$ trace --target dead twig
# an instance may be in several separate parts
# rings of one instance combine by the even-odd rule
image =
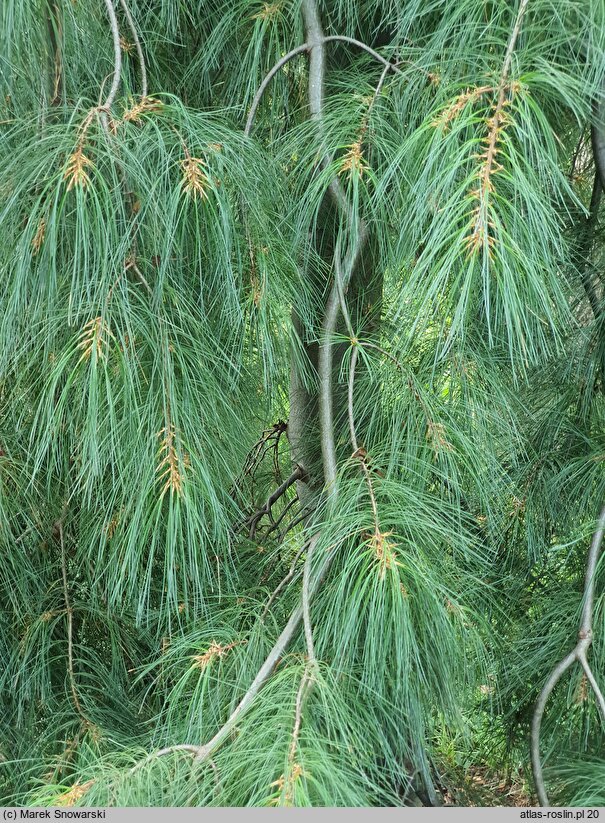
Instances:
[[[265,533],[265,538],[271,534],[278,529],[282,522],[293,506],[300,502],[297,496],[291,499],[287,504],[281,513],[275,521],[270,526]]]
[[[244,477],[249,476],[254,480],[255,474],[268,451],[273,448],[274,461],[274,465],[278,474],[278,467],[277,463],[279,455],[279,449],[280,439],[287,429],[287,424],[284,420],[279,420],[269,429],[264,430],[261,436],[253,445],[248,453],[241,473],[236,480],[231,488],[229,493],[231,497],[235,497],[237,489],[243,481]],[[240,523],[235,528],[241,527],[244,523]]]
[[[144,276],[139,267],[135,259],[131,257],[131,258],[126,261],[125,267],[125,271],[132,270],[138,279],[150,295],[154,294],[153,293],[152,289],[147,280]]]
[[[249,529],[249,539],[254,541],[259,521],[265,516],[270,516],[272,507],[287,491],[296,481],[304,478],[304,472],[301,466],[297,466],[290,475],[268,498],[264,506],[249,517],[245,524]]]

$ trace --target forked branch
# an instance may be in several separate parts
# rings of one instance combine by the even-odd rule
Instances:
[[[576,647],[556,665],[541,691],[537,701],[532,722],[531,737],[531,755],[534,780],[539,801],[541,806],[549,806],[549,801],[545,786],[540,751],[540,733],[542,719],[547,701],[554,688],[565,672],[577,661],[581,666],[594,693],[604,722],[605,722],[605,699],[587,660],[587,653],[593,638],[592,630],[594,607],[595,575],[605,530],[605,505],[601,511],[588,554],[584,590],[584,602],[580,628]]]
[[[152,754],[142,762],[180,750],[192,753],[196,762],[204,762],[209,760],[211,756],[230,734],[240,719],[247,711],[266,682],[273,672],[275,667],[287,648],[300,625],[305,607],[301,601],[292,613],[288,622],[282,631],[244,696],[226,721],[210,741],[203,745],[184,744],[168,747]],[[316,575],[310,578],[308,593],[309,601],[316,591],[332,560],[333,553],[325,552]],[[135,769],[140,765],[136,764]]]

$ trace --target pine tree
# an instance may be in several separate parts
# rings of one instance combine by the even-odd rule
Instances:
[[[600,0],[363,0],[239,0],[221,5],[200,0],[4,0],[0,17],[0,270],[3,282],[0,318],[0,629],[2,705],[0,785],[4,804],[115,805],[436,805],[452,786],[448,768],[472,755],[530,776],[530,748],[538,800],[604,806],[605,625],[599,558],[605,523],[605,351],[602,196],[605,180],[605,8]]]

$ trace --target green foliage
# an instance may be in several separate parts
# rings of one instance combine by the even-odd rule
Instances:
[[[605,13],[600,0],[335,2],[130,0],[134,32],[120,2],[113,18],[93,0],[5,0],[0,11],[0,477],[0,691],[0,800],[7,805],[400,805],[436,797],[442,763],[465,769],[474,750],[519,772],[527,765],[530,711],[549,672],[574,643],[582,604],[586,550],[605,496],[603,238],[589,130],[603,97]],[[554,797],[567,804],[599,805],[604,736],[593,697],[577,667],[560,682],[547,707],[542,744]],[[297,629],[245,714],[204,761],[191,750],[214,738],[253,683],[311,578],[315,587],[304,631]],[[322,111],[310,106],[309,11],[316,10],[325,31]],[[605,615],[599,563],[591,667],[605,683]],[[106,102],[116,68],[111,25],[122,35],[119,96]],[[309,46],[285,63],[256,102],[258,86],[277,61],[306,41]],[[150,93],[141,95],[140,38]],[[330,300],[338,301],[340,317],[328,324]],[[253,103],[257,106],[249,135],[243,126]],[[329,477],[329,449],[335,454],[337,479]]]

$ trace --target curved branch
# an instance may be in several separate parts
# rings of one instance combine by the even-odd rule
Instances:
[[[388,69],[396,73],[404,75],[397,65],[392,63],[369,46],[363,42],[351,37],[339,35],[332,35],[323,38],[323,42],[343,42],[357,47],[365,51],[369,54],[376,60],[384,65]]]
[[[322,339],[319,347],[318,358],[319,393],[318,398],[321,448],[323,461],[324,481],[329,494],[334,494],[336,490],[337,470],[335,440],[334,436],[332,384],[333,378],[333,343],[332,338],[336,328],[339,306],[339,285],[334,283],[330,292],[322,325]],[[306,38],[310,48],[308,90],[311,119],[320,124],[319,135],[323,144],[321,125],[324,106],[325,56],[325,38],[315,0],[303,0],[301,7],[306,33]],[[330,183],[330,192],[334,188],[338,192],[336,199],[342,198],[336,205],[341,208],[344,195],[337,180]],[[324,156],[322,162],[325,166],[328,159]]]
[[[540,751],[540,737],[541,723],[547,701],[554,688],[564,673],[577,661],[581,666],[594,693],[605,723],[605,700],[587,661],[587,652],[592,642],[592,627],[594,608],[595,574],[605,530],[605,506],[602,507],[587,558],[584,592],[584,602],[578,640],[574,649],[556,665],[542,689],[537,700],[532,720],[531,737],[531,753],[532,767],[537,794],[541,806],[548,806],[549,802],[545,786]]]
[[[341,265],[339,253],[335,257],[335,280],[330,291],[322,325],[322,341],[319,348],[318,362],[319,384],[319,409],[321,440],[325,484],[329,494],[336,494],[337,467],[334,431],[332,386],[333,382],[333,339],[342,302],[367,237],[367,229],[363,220],[353,213],[338,176],[330,181],[329,190],[336,207],[349,225],[352,237],[347,253]],[[315,0],[303,0],[302,9],[307,35],[307,41],[311,49],[309,72],[309,101],[312,119],[321,123],[324,108],[323,91],[325,72],[325,43],[333,39],[361,44],[352,38],[324,37]],[[325,152],[321,165],[326,166],[328,162]]]
[[[105,0],[106,7],[112,33],[114,52],[114,67],[112,84],[108,94],[101,108],[109,109],[114,102],[117,94],[120,82],[122,62],[119,28],[117,18],[112,0]]]
[[[146,98],[148,89],[147,84],[147,78],[146,65],[141,43],[135,23],[129,8],[127,4],[126,0],[119,0],[128,23],[136,49],[138,58],[141,77],[141,97]]]
[[[358,47],[365,51],[385,66],[385,72],[389,70],[399,74],[404,74],[399,68],[366,44],[353,38],[344,36],[335,35],[327,37],[321,36],[312,44],[307,42],[292,49],[275,64],[266,75],[258,89],[252,102],[244,130],[244,134],[248,137],[251,132],[258,107],[265,91],[274,76],[293,58],[304,52],[308,52],[312,46],[322,45],[328,42],[344,42]]]
[[[257,526],[262,517],[271,514],[272,507],[287,491],[296,481],[304,478],[304,472],[301,466],[297,465],[293,472],[290,475],[277,489],[270,494],[264,506],[249,517],[245,524],[249,529],[249,539],[254,541],[256,534]]]
[[[335,176],[329,186],[329,191],[338,209],[345,217],[354,235],[348,253],[342,262],[338,252],[335,256],[335,281],[330,292],[322,326],[323,339],[319,349],[318,366],[320,386],[319,403],[322,454],[324,466],[325,486],[334,493],[337,474],[336,455],[333,431],[332,373],[333,369],[333,345],[332,338],[335,333],[339,309],[342,313],[349,333],[353,338],[353,331],[344,296],[367,237],[365,222],[353,214],[339,179]],[[245,127],[245,135],[250,134],[258,106],[265,90],[276,73],[290,60],[304,51],[310,51],[309,80],[309,102],[312,120],[321,121],[323,114],[323,90],[325,74],[325,44],[329,42],[343,42],[361,48],[386,67],[373,99],[373,104],[382,85],[387,69],[402,74],[400,69],[363,42],[351,37],[338,35],[325,37],[314,0],[303,0],[302,11],[305,23],[307,42],[293,49],[277,62],[263,80],[254,98]],[[322,165],[327,165],[327,159],[324,155]]]
[[[256,93],[251,106],[244,131],[245,136],[249,136],[259,104],[266,89],[273,78],[286,63],[303,52],[308,51],[309,45],[305,43],[290,51],[275,64],[264,78]]]
[[[292,613],[288,621],[258,672],[253,682],[231,715],[211,740],[204,745],[198,747],[195,761],[205,761],[224,741],[228,737],[240,718],[248,709],[265,683],[271,675],[277,663],[282,656],[299,627],[303,614],[304,609],[302,601]],[[326,552],[316,576],[309,581],[308,595],[309,601],[319,586],[332,561],[334,554]]]
[[[332,405],[333,355],[333,341],[340,305],[340,294],[344,294],[365,242],[367,231],[364,222],[352,214],[340,181],[336,177],[331,181],[329,189],[339,210],[343,212],[353,230],[353,238],[340,270],[340,259],[336,271],[336,280],[331,287],[322,327],[323,339],[319,352],[319,397],[322,452],[324,459],[324,481],[327,488],[334,492],[337,474]],[[313,661],[314,651],[309,612],[309,605],[329,568],[334,557],[334,551],[325,551],[315,575],[310,574],[311,555],[322,533],[317,533],[311,539],[303,573],[303,590],[301,599],[257,673],[252,683],[234,710],[210,741],[197,747],[186,744],[177,748],[195,753],[195,761],[206,761],[225,740],[248,709],[268,679],[293,638],[303,620],[309,656]],[[348,38],[324,38],[317,8],[314,0],[302,0],[301,8],[307,34],[307,42],[284,57],[268,74],[255,96],[246,126],[246,134],[250,133],[257,108],[263,92],[274,75],[288,60],[305,50],[310,50],[309,83],[309,103],[312,120],[321,121],[323,112],[323,90],[325,74],[325,41],[341,39],[359,46],[359,41]],[[289,581],[287,576],[271,598]],[[161,754],[178,749],[170,747]],[[381,63],[385,60],[378,55]]]
[[[579,654],[578,659],[583,669],[587,679],[595,695],[603,720],[605,721],[605,698],[595,678],[591,668],[588,662],[585,654]]]
[[[533,715],[531,731],[531,755],[533,775],[540,806],[548,806],[549,803],[545,788],[539,746],[541,723],[547,701],[554,688],[562,676],[578,657],[575,648],[555,667],[540,693]]]
[[[333,402],[332,393],[333,367],[333,339],[341,306],[341,294],[343,304],[345,293],[367,239],[367,228],[364,221],[355,216],[354,227],[357,231],[343,262],[335,257],[335,278],[328,300],[322,326],[322,342],[319,349],[318,366],[320,389],[319,399],[322,449],[326,486],[330,493],[334,494],[337,474],[336,451],[334,437]],[[341,203],[342,188],[339,180],[334,179],[329,190],[333,192],[335,202]]]
[[[592,625],[594,606],[595,578],[595,574],[599,557],[605,529],[605,506],[602,507],[597,523],[597,527],[593,535],[591,545],[588,556],[585,580],[585,598],[582,616],[581,633],[585,633],[586,637],[592,638]]]
[[[303,617],[304,606],[301,602],[292,613],[287,623],[266,658],[249,688],[229,717],[210,741],[204,745],[182,744],[167,747],[151,754],[135,765],[131,770],[131,774],[152,759],[178,751],[185,751],[194,755],[195,762],[203,762],[210,759],[211,755],[224,741],[231,733],[239,720],[246,712],[270,676],[289,644],[298,628]],[[326,553],[320,566],[317,576],[309,581],[308,592],[309,601],[317,589],[333,558],[333,554]]]

